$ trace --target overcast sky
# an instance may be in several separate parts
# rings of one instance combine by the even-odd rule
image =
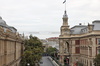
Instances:
[[[65,0],[0,0],[0,15],[3,19],[4,20],[5,20],[8,25],[13,26],[17,29],[19,33],[25,33],[25,35],[33,34],[33,35],[38,37],[42,39],[44,38],[53,37],[59,36],[60,28],[62,24],[62,17],[64,13],[65,8],[63,2]],[[86,24],[91,23],[92,23],[92,21],[96,20],[100,20],[100,0],[67,0],[67,5],[66,9],[67,7],[67,12],[69,20],[69,23],[70,27],[75,26],[73,25],[78,25],[80,23],[88,25]]]

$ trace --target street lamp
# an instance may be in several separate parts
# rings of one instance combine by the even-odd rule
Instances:
[[[28,64],[27,62],[27,66],[30,66],[29,62]]]
[[[93,66],[96,66],[96,63],[94,63]]]
[[[78,62],[78,59],[76,57],[76,62]]]
[[[70,58],[68,57],[67,57],[68,59]]]
[[[69,60],[69,56],[67,57],[68,59],[66,60],[67,62],[67,66],[69,66]]]
[[[78,59],[76,57],[76,61],[75,66],[78,66]]]

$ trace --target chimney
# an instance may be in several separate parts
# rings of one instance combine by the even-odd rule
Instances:
[[[80,22],[79,25],[82,25]]]
[[[88,22],[88,26],[89,32],[92,32],[92,24],[91,26]]]

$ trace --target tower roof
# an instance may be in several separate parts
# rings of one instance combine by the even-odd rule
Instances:
[[[0,17],[0,26],[5,27],[3,28],[7,28],[14,32],[18,31],[17,30],[17,29],[11,26],[8,26],[4,20],[3,20],[1,16]]]
[[[6,28],[7,25],[5,21],[3,20],[1,16],[0,17],[0,24],[1,26],[5,26]]]
[[[100,20],[96,20],[91,23],[100,23]]]
[[[63,16],[63,18],[68,18],[66,11],[66,9]]]

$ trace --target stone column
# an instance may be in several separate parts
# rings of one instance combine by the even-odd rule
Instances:
[[[88,58],[90,54],[89,50],[89,46],[88,48]]]
[[[60,64],[62,60],[61,61],[62,57],[60,55],[59,62]]]
[[[63,40],[60,40],[59,47],[59,52],[62,53],[63,53]]]
[[[62,62],[61,60],[62,63],[60,64],[64,65],[64,56],[62,56]]]
[[[16,60],[16,40],[14,43],[14,49],[15,47],[14,54],[14,60]]]
[[[4,64],[7,65],[7,41],[4,41],[4,46],[5,44],[4,48],[4,52],[5,56],[4,57],[4,62],[5,60]]]

